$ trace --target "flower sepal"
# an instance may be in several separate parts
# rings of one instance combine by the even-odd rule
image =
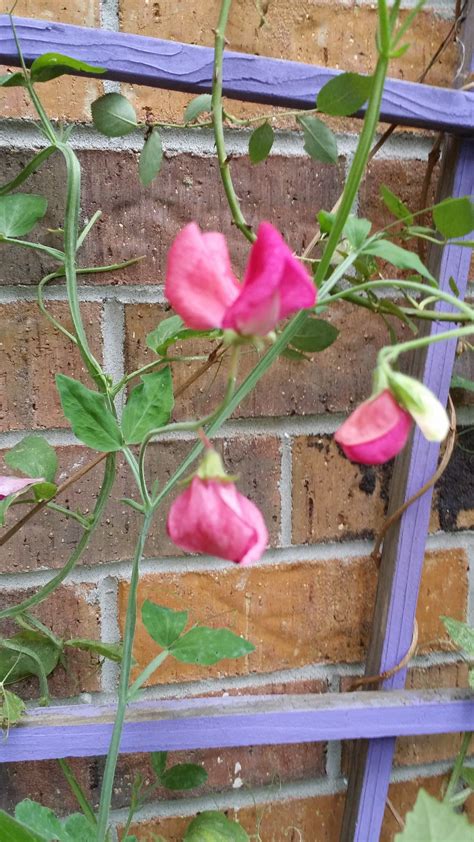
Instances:
[[[386,373],[389,388],[399,404],[410,414],[428,441],[439,442],[444,440],[449,432],[450,424],[446,410],[432,391],[419,381],[402,373],[394,371],[387,366]]]

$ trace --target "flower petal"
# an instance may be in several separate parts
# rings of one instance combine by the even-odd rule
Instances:
[[[284,241],[279,232],[269,223],[263,222],[259,227],[256,241],[251,250],[241,293],[238,298],[225,314],[222,326],[246,335],[265,335],[272,330],[281,319],[300,309],[313,306],[316,300],[316,289],[305,269],[295,257]]]
[[[178,234],[169,250],[165,284],[165,294],[177,314],[181,316],[187,326],[194,329],[205,329],[221,327],[225,312],[238,296],[241,288],[232,272],[225,238],[221,234],[213,232],[202,233],[196,223],[190,223]]]
[[[198,477],[194,477],[189,487],[176,500],[170,508],[167,524],[168,533],[175,544],[188,551],[210,554],[239,563],[248,563],[259,558],[267,545],[268,536],[262,516],[257,507],[240,494],[232,483],[209,480],[202,480]]]
[[[10,476],[0,476],[0,500],[4,499],[10,495],[15,494],[32,485],[44,482],[46,481],[42,478],[22,478]]]
[[[335,435],[335,440],[341,447],[347,457],[353,461],[365,464],[380,464],[393,458],[404,446],[408,438],[412,424],[411,416],[396,402],[389,390],[385,390],[361,404],[349,417],[338,430]]]

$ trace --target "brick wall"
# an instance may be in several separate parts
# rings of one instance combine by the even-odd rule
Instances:
[[[382,321],[342,306],[328,316],[343,330],[338,341],[311,366],[280,361],[217,437],[229,470],[240,474],[242,489],[264,510],[272,544],[262,563],[244,571],[209,558],[186,558],[165,538],[163,513],[158,516],[147,543],[139,597],[192,608],[197,618],[210,623],[215,616],[256,643],[256,652],[245,660],[225,663],[208,670],[169,663],[145,691],[151,697],[206,693],[319,692],[342,690],[362,671],[377,575],[370,557],[371,539],[385,517],[391,467],[361,468],[342,458],[331,437],[343,417],[368,394],[375,353],[388,340]],[[166,313],[162,287],[164,257],[175,234],[189,219],[227,234],[235,267],[242,267],[248,247],[231,226],[209,135],[164,132],[166,167],[150,188],[141,188],[137,174],[138,135],[106,144],[90,127],[90,103],[104,90],[118,90],[118,84],[62,78],[43,87],[45,104],[53,117],[80,121],[75,140],[84,170],[83,219],[101,207],[104,214],[83,251],[84,265],[145,254],[146,260],[125,272],[82,278],[80,295],[93,351],[115,378],[147,360],[144,337]],[[186,816],[216,805],[237,814],[251,832],[260,820],[263,841],[334,842],[338,834],[349,747],[333,743],[185,753],[210,771],[207,784],[177,804],[166,791],[154,794],[135,830],[144,842],[159,832],[170,842],[181,839]],[[68,432],[52,382],[55,371],[81,377],[81,362],[66,341],[38,314],[34,286],[49,267],[42,257],[5,249],[0,272],[0,448],[12,447],[27,430],[41,430],[58,449],[62,478],[92,457]],[[439,614],[466,619],[469,611],[469,564],[474,513],[471,452],[459,446],[435,493],[418,616],[420,644],[409,678],[410,687],[466,686],[466,668],[449,646]],[[231,48],[366,72],[373,68],[375,11],[370,4],[270,0],[266,24],[260,27],[254,0],[235,3],[228,34]],[[339,122],[341,156],[335,168],[309,161],[295,132],[280,130],[271,158],[254,169],[242,155],[246,142],[240,133],[228,138],[236,187],[250,222],[269,216],[297,251],[309,241],[317,210],[331,207],[340,191],[355,142],[355,121]],[[113,501],[80,566],[38,615],[59,633],[118,640],[123,623],[132,550],[139,517],[119,501],[130,486],[126,467],[121,464]],[[135,0],[20,0],[17,14],[211,44],[219,0],[139,2]],[[1,599],[5,605],[29,594],[65,562],[80,533],[78,524],[44,512],[1,551]],[[372,164],[360,191],[359,208],[379,226],[386,222],[377,192],[383,181],[411,204],[419,194],[431,138],[418,131],[397,133]],[[435,794],[458,744],[457,736],[399,740],[390,798],[402,815],[413,802],[420,780]],[[0,806],[8,809],[27,795],[64,812],[76,808],[54,762],[0,766]],[[39,144],[21,88],[2,91],[3,117],[0,127],[0,181],[8,180]],[[51,686],[56,697],[104,700],[114,695],[118,673],[114,664],[99,665],[83,653],[58,672]],[[391,75],[414,80],[451,26],[454,5],[437,0],[418,17],[409,54],[392,65]],[[62,211],[64,174],[61,162],[52,158],[24,189],[45,193],[51,202],[40,233],[53,246]],[[179,119],[188,96],[123,85],[139,112],[148,105],[160,119]],[[120,758],[113,815],[119,837],[134,774],[151,775],[147,756],[132,755]],[[206,412],[222,394],[223,375],[211,372],[176,406],[176,418]],[[150,455],[159,477],[167,476],[191,445],[185,435],[154,445]],[[97,803],[103,766],[101,759],[73,760],[73,767],[92,802]],[[99,466],[69,491],[62,503],[91,508],[102,472]],[[455,66],[455,50],[449,47],[431,71],[429,82],[449,86]],[[141,666],[155,651],[140,625],[134,655]],[[65,313],[64,290],[50,285],[47,304],[58,317]],[[382,839],[389,842],[398,826],[387,812]],[[473,421],[472,407],[460,405],[459,418],[466,427]],[[175,374],[176,387],[192,372],[191,364]],[[235,113],[256,113],[256,106],[232,104]],[[24,691],[29,699],[38,691],[33,682]]]

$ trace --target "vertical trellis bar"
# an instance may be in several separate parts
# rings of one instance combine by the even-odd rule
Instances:
[[[403,659],[411,643],[430,515],[433,488],[406,510],[400,521],[389,530],[384,544],[369,652],[366,667],[366,675],[376,675],[393,667]],[[395,747],[395,737],[357,742],[353,755],[340,842],[376,842],[379,838],[383,818]],[[436,468],[440,446],[428,443],[417,427],[411,445],[396,461],[390,494],[390,514],[429,480]],[[458,141],[451,139],[445,154],[439,197],[472,195],[474,191],[474,140]],[[418,355],[413,360],[413,371],[445,404],[447,401],[457,345],[453,342],[430,345],[427,353]],[[440,254],[431,253],[431,268],[443,289],[449,291],[449,279],[453,277],[463,298],[466,293],[471,256],[468,248],[449,246]],[[472,6],[462,36],[469,53],[464,60],[464,68],[473,69],[471,58],[474,18]],[[406,672],[404,668],[383,684],[383,689],[398,689],[404,687]],[[431,335],[444,329],[441,323],[431,325]],[[439,309],[450,309],[444,303]]]

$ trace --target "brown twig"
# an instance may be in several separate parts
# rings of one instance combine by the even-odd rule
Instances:
[[[359,687],[367,685],[376,684],[386,680],[406,667],[412,658],[416,650],[418,643],[418,625],[416,619],[414,623],[412,640],[409,648],[404,657],[392,668],[377,675],[361,677],[353,682],[350,687],[350,691],[352,691]]]
[[[450,460],[454,448],[456,433],[456,412],[451,398],[449,395],[450,427],[446,447],[442,458],[436,470],[431,478],[413,495],[389,517],[385,521],[376,538],[374,548],[371,555],[379,568],[381,560],[381,546],[384,538],[389,528],[396,523],[409,506],[419,498],[437,482],[444,472]]]
[[[57,497],[63,493],[71,486],[81,479],[102,461],[106,458],[107,453],[100,453],[99,455],[65,480],[57,489],[55,495],[48,500],[41,501],[26,513],[9,529],[0,537],[0,547],[7,543],[26,523]],[[176,390],[175,397],[179,397],[197,380],[217,362],[218,362],[225,353],[228,348],[223,348],[221,343],[210,353],[207,361]]]

